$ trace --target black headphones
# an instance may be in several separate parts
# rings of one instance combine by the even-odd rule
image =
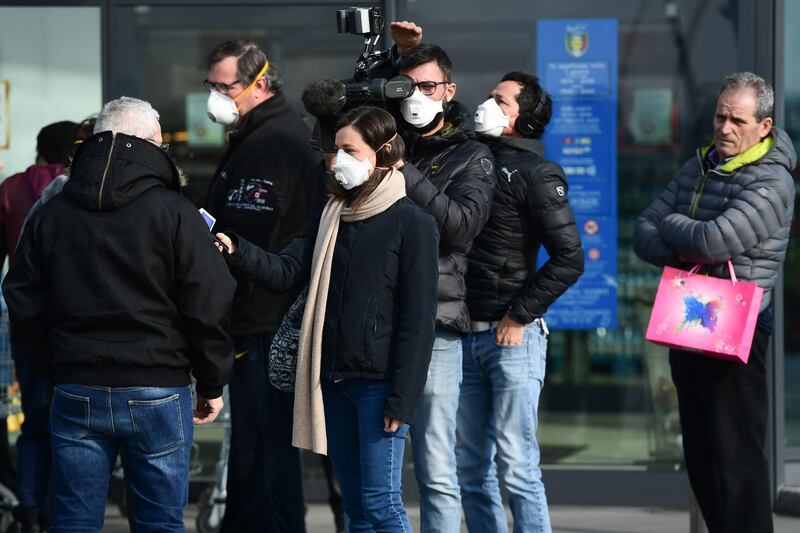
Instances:
[[[537,129],[543,129],[544,126],[538,118],[539,113],[541,112],[546,103],[547,97],[546,91],[541,87],[539,87],[538,98],[537,103],[533,111],[523,112],[516,118],[514,126],[519,133],[524,136],[532,136]]]

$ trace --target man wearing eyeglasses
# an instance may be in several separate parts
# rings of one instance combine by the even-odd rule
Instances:
[[[400,104],[401,124],[407,148],[403,172],[409,197],[432,214],[438,222],[440,235],[438,302],[435,341],[426,385],[411,434],[416,476],[420,488],[421,529],[423,533],[455,533],[461,531],[461,508],[455,456],[456,420],[462,371],[461,337],[470,331],[470,319],[466,304],[466,255],[489,216],[495,180],[492,156],[488,148],[474,139],[474,134],[464,121],[469,112],[453,101],[457,89],[451,78],[452,65],[445,51],[436,45],[421,44],[403,53],[397,64],[399,72],[412,78],[416,85],[415,93]]]
[[[307,220],[312,191],[321,183],[320,155],[309,148],[310,132],[293,110],[281,90],[282,80],[276,68],[255,43],[241,39],[221,43],[208,54],[206,86],[209,90],[208,111],[211,118],[230,127],[229,145],[209,188],[206,209],[217,218],[217,228],[236,233],[268,251],[277,252],[299,233]],[[300,452],[291,446],[293,396],[271,387],[268,378],[267,357],[273,336],[296,294],[275,295],[245,280],[239,280],[233,311],[232,329],[236,344],[234,375],[230,388],[232,431],[225,517],[221,528],[222,532],[305,532]]]

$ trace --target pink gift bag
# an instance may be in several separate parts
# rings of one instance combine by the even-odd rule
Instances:
[[[676,268],[664,267],[645,338],[657,344],[688,351],[696,351],[705,355],[743,363],[747,363],[764,290],[751,282],[737,282],[732,264],[728,261],[730,280],[697,274],[700,264],[687,272]]]

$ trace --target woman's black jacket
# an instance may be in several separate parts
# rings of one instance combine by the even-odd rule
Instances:
[[[377,379],[391,381],[391,389],[386,400],[384,415],[410,423],[425,384],[434,338],[437,298],[438,229],[434,218],[408,198],[403,198],[385,211],[363,221],[340,224],[334,252],[323,333],[321,379],[328,381],[351,379]],[[261,283],[271,290],[281,292],[301,287],[308,282],[320,217],[318,213],[309,223],[304,232],[278,254],[268,253],[239,237],[237,251],[229,257],[234,273]]]

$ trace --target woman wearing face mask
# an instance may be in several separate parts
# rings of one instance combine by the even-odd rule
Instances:
[[[230,249],[230,262],[234,271],[276,291],[286,291],[308,283],[309,289],[300,335],[295,392],[293,445],[319,453],[328,452],[340,483],[349,532],[382,532],[411,531],[402,502],[400,484],[405,438],[425,383],[434,336],[437,279],[438,233],[434,219],[406,196],[404,176],[393,166],[400,166],[403,144],[390,113],[375,107],[360,107],[345,114],[339,122],[335,139],[338,150],[333,168],[335,180],[329,188],[332,195],[321,214],[279,254],[267,253],[235,235],[217,235]]]

